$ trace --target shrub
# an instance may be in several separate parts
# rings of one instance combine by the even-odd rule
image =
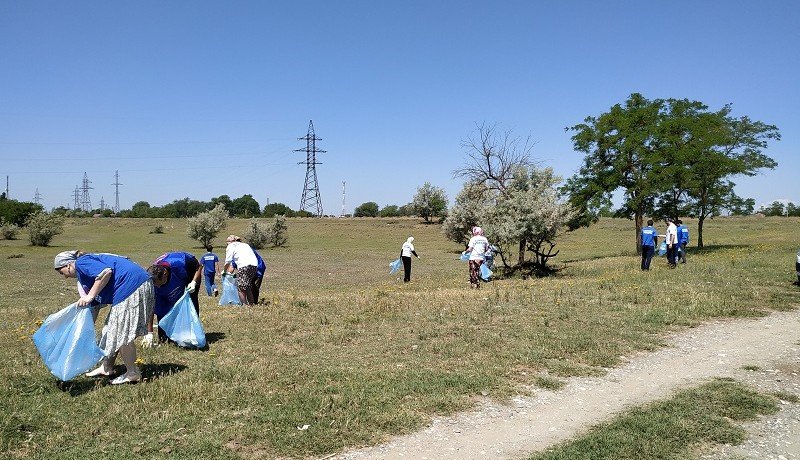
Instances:
[[[13,223],[7,222],[0,218],[0,232],[4,239],[11,240],[16,239],[17,234],[19,230],[19,226]]]
[[[250,221],[250,229],[244,236],[245,240],[255,249],[261,249],[265,247],[271,236],[271,231],[261,226],[256,218],[252,218]]]
[[[58,216],[41,211],[33,214],[26,220],[26,225],[28,229],[30,242],[34,246],[48,246],[54,236],[63,232],[64,217]]]
[[[210,246],[212,241],[221,230],[225,228],[228,217],[228,213],[223,203],[219,203],[212,210],[198,214],[196,217],[188,218],[188,223],[187,234],[192,239],[198,240],[203,247]]]
[[[285,245],[288,241],[288,229],[284,215],[278,215],[269,232],[269,242],[275,247],[280,247]]]
[[[148,233],[153,234],[163,234],[164,232],[164,226],[160,224],[158,224],[153,227],[153,229]]]

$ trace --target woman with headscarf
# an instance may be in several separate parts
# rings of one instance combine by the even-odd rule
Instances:
[[[133,383],[141,380],[141,373],[136,363],[135,338],[146,335],[147,329],[147,320],[153,315],[154,301],[154,288],[152,280],[145,270],[125,257],[111,254],[87,254],[77,251],[64,251],[55,256],[54,269],[66,278],[77,278],[81,298],[77,302],[78,307],[94,307],[93,314],[95,319],[99,309],[106,305],[111,305],[98,345],[106,354],[99,367],[87,373],[88,377],[111,376],[117,354],[121,355],[127,371],[111,381],[111,384]]]
[[[412,243],[415,239],[413,237],[409,237],[406,242],[402,245],[401,250],[401,257],[404,268],[404,282],[409,282],[411,277],[411,258],[412,254],[419,259],[419,258]]]
[[[196,312],[199,317],[199,293],[198,286],[201,282],[201,278],[203,271],[203,265],[191,254],[184,252],[168,252],[158,257],[147,270],[153,280],[155,296],[154,314],[159,322],[168,313],[187,290]],[[151,346],[155,339],[152,334],[153,330],[152,316],[148,326],[148,333],[142,341],[143,346]],[[158,328],[158,342],[167,342],[168,338],[165,332]]]
[[[235,268],[235,275],[239,298],[242,305],[248,306],[254,304],[253,291],[258,269],[258,259],[253,250],[248,244],[241,242],[241,238],[235,235],[229,235],[226,240],[227,245],[226,250],[224,272],[230,272]]]
[[[476,226],[472,228],[472,237],[469,242],[466,252],[470,252],[469,263],[469,276],[471,287],[480,288],[480,266],[484,263],[485,254],[489,247],[489,243],[481,227]]]

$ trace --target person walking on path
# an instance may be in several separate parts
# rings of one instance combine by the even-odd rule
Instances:
[[[85,374],[89,377],[111,376],[117,354],[121,355],[126,368],[125,373],[112,380],[111,384],[135,383],[141,380],[141,373],[136,363],[135,338],[146,335],[148,319],[152,317],[154,306],[154,285],[148,273],[141,267],[124,257],[111,254],[87,254],[77,251],[65,251],[56,255],[54,261],[54,269],[66,278],[76,278],[82,294],[77,303],[78,307],[92,307],[95,320],[100,308],[111,304],[98,345],[106,354],[99,367]]]
[[[666,258],[667,258],[669,268],[675,268],[676,266],[678,242],[677,235],[677,227],[675,224],[673,219],[669,218],[667,220],[668,225],[665,238],[667,246]]]
[[[235,267],[235,275],[238,294],[242,305],[249,306],[254,304],[253,293],[253,288],[257,272],[258,260],[253,250],[248,244],[241,242],[241,238],[235,235],[229,235],[226,240],[227,245],[226,250],[224,272],[230,272]]]
[[[199,297],[198,285],[201,281],[201,277],[204,268],[193,255],[185,252],[168,252],[157,258],[147,270],[153,280],[155,288],[155,304],[154,313],[159,321],[167,314],[188,288],[191,300],[198,315],[199,315]],[[153,322],[151,317],[148,326],[148,334],[143,340],[143,346],[151,346],[153,339]],[[165,333],[159,328],[159,342],[166,342],[168,339]]]
[[[402,246],[401,249],[401,259],[403,264],[404,270],[404,282],[409,282],[411,278],[411,258],[412,254],[419,259],[419,255],[415,251],[415,249],[413,244],[414,238],[410,236]]]
[[[641,242],[642,246],[641,257],[641,270],[645,271],[649,271],[651,261],[655,252],[658,237],[656,229],[653,226],[653,219],[648,219],[646,227],[642,228],[641,235]]]
[[[476,226],[472,228],[472,237],[469,242],[466,252],[470,254],[468,263],[469,265],[469,278],[471,286],[477,289],[480,289],[480,266],[484,263],[485,254],[489,247],[489,243],[481,227]]]
[[[210,245],[206,247],[206,254],[203,255],[200,260],[204,268],[203,272],[206,290],[208,296],[218,296],[218,289],[215,282],[215,278],[216,274],[219,270],[219,257],[211,251],[214,249]]]
[[[689,230],[687,226],[683,225],[681,219],[677,220],[678,225],[677,229],[678,241],[678,249],[681,263],[684,264],[686,263],[686,247],[689,241]]]

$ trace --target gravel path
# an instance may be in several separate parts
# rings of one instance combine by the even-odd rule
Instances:
[[[800,395],[800,312],[774,312],[760,319],[718,320],[674,334],[669,341],[670,346],[654,352],[636,354],[602,377],[570,379],[565,387],[555,392],[536,390],[534,396],[518,396],[505,405],[486,400],[474,410],[449,417],[436,417],[427,428],[415,433],[395,438],[385,444],[346,452],[330,458],[341,460],[384,459],[518,459],[579,434],[592,425],[609,418],[626,408],[669,397],[675,390],[700,383],[714,377],[731,377],[767,392],[783,391]],[[711,460],[737,458],[758,459],[800,459],[800,404],[782,402],[780,412],[745,425],[750,434],[748,441],[740,446],[721,446],[702,458]],[[759,366],[757,371],[745,371],[742,366]]]

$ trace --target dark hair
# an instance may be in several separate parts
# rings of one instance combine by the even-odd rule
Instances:
[[[650,226],[654,225],[653,224],[653,220],[651,219],[650,219],[647,221],[647,225]]]
[[[209,252],[211,252],[213,250],[213,246],[209,245],[208,245],[204,248]]]
[[[677,222],[678,224],[682,224],[682,220],[678,219]]]
[[[152,265],[146,270],[153,280],[160,280],[166,278],[167,282],[170,274],[168,267],[160,265]]]

